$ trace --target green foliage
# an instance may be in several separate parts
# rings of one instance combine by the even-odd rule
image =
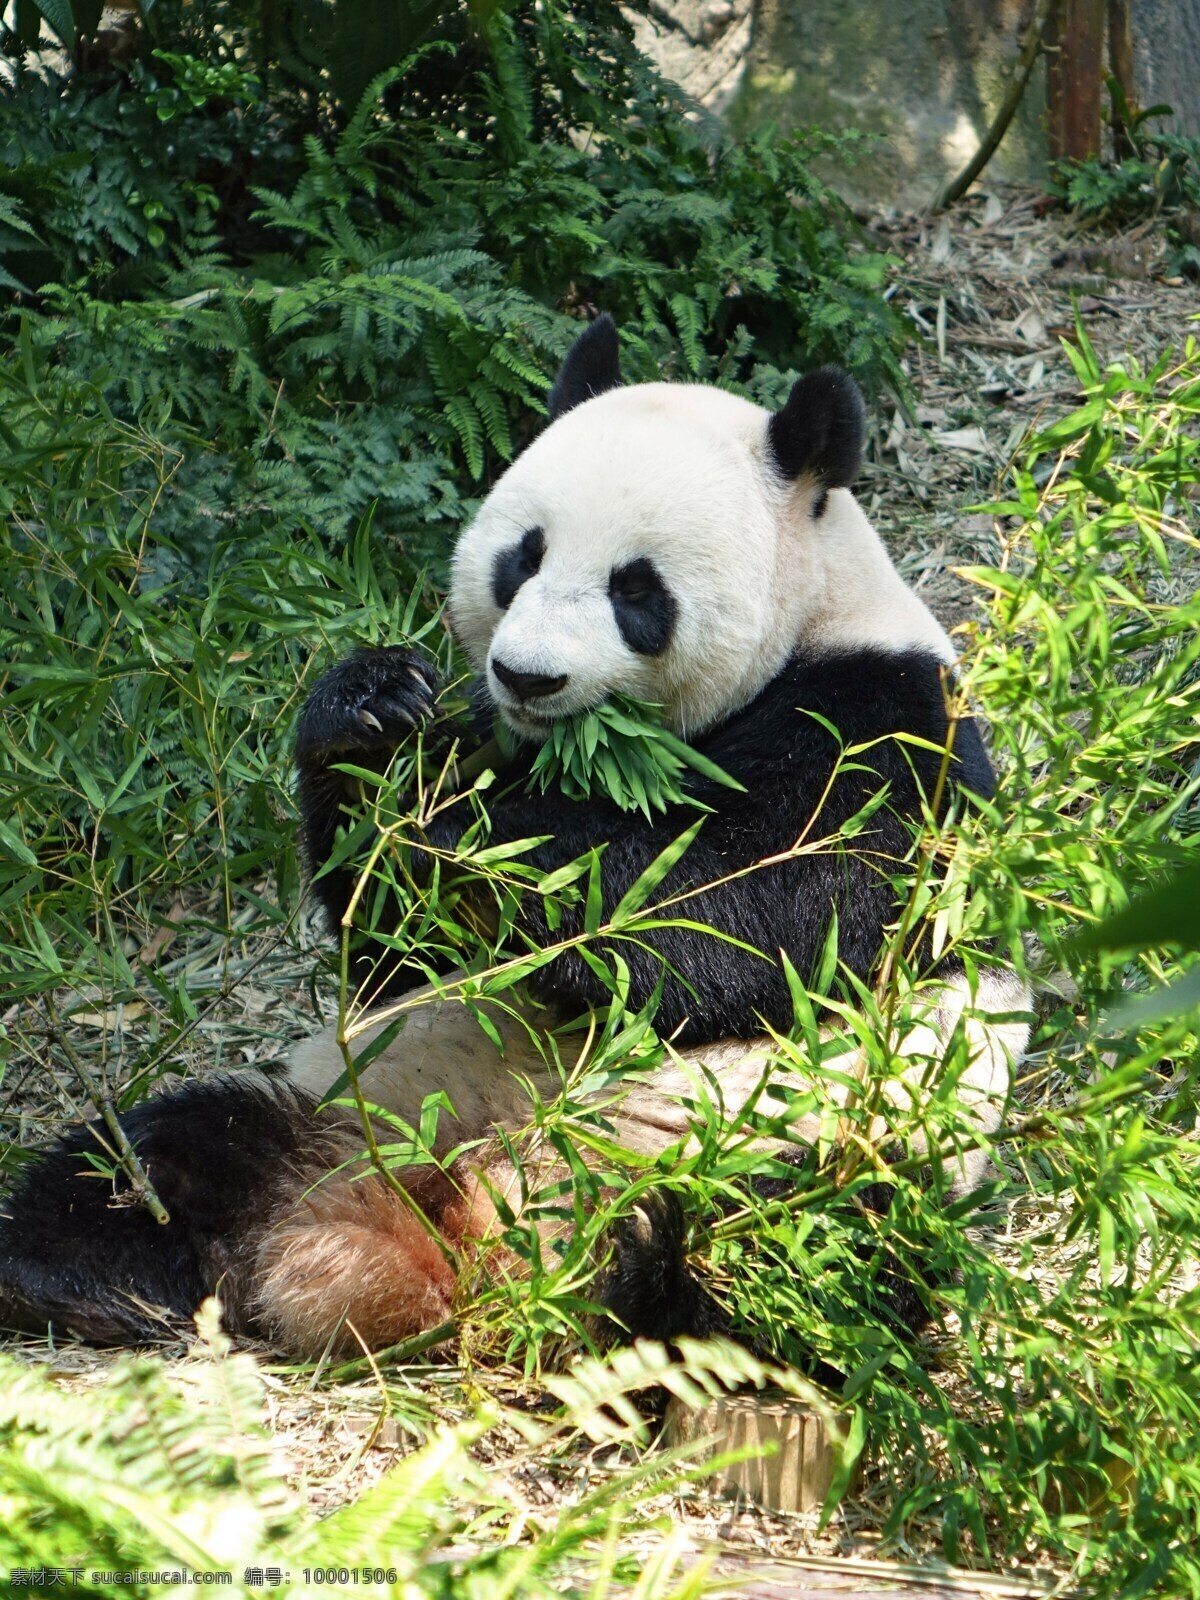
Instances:
[[[1102,370],[1082,330],[1071,354],[1086,403],[1038,436],[1014,476],[1014,495],[994,509],[1021,530],[1023,562],[1017,569],[973,574],[991,593],[992,632],[981,643],[970,684],[995,723],[997,746],[1021,799],[991,857],[1023,919],[1055,949],[1072,922],[1081,926],[1121,905],[1125,884],[1145,882],[1193,847],[1200,767],[1194,715],[1200,684],[1197,603],[1192,575],[1196,544],[1190,514],[1200,467],[1194,420],[1200,412],[1200,385],[1194,341],[1144,371],[1132,361]],[[1084,897],[1060,898],[1053,876],[1068,842],[1087,859]]]
[[[162,62],[174,72],[174,86],[152,90],[146,97],[161,122],[170,122],[180,115],[206,107],[213,100],[230,101],[236,104],[251,104],[262,96],[262,84],[257,75],[247,71],[231,60],[218,64],[189,55],[157,49],[152,52],[153,58]]]
[[[299,885],[291,840],[290,721],[315,671],[355,645],[422,630],[411,605],[384,591],[370,556],[370,523],[364,523],[341,557],[329,557],[311,537],[246,555],[234,537],[215,552],[202,593],[179,581],[175,554],[154,531],[158,508],[171,491],[180,452],[113,419],[98,391],[84,384],[40,386],[28,342],[22,362],[0,373],[5,461],[0,478],[0,562],[6,575],[0,617],[5,692],[0,714],[0,939],[7,994],[53,997],[51,1013],[28,1014],[15,1032],[36,1060],[45,1055],[45,1038],[24,1036],[24,1025],[54,1028],[78,1006],[154,997],[155,1028],[125,1060],[124,1070],[143,1091],[229,967],[242,961],[244,930],[252,924],[286,927],[297,912]],[[209,979],[138,966],[139,952],[162,925],[216,941],[218,956]]]
[[[643,1443],[646,1431],[629,1395],[655,1381],[694,1402],[740,1386],[780,1382],[807,1395],[806,1386],[733,1348],[692,1346],[673,1357],[655,1345],[623,1353],[611,1363],[586,1362],[555,1386],[560,1405],[535,1419],[476,1402],[459,1425],[439,1427],[354,1503],[318,1520],[287,1487],[265,1419],[267,1391],[252,1357],[232,1354],[218,1327],[216,1302],[208,1302],[197,1318],[202,1336],[197,1358],[171,1377],[157,1361],[126,1359],[113,1365],[98,1383],[64,1385],[10,1357],[0,1356],[0,1568],[13,1589],[80,1584],[99,1597],[148,1596],[185,1581],[183,1574],[226,1574],[220,1592],[248,1600],[263,1594],[263,1568],[284,1568],[297,1592],[339,1595],[383,1594],[488,1600],[507,1594],[599,1600],[696,1600],[707,1588],[679,1538],[665,1537],[649,1560],[613,1543],[613,1530],[658,1535],[650,1497],[700,1475],[670,1455],[598,1483],[551,1519],[531,1519],[518,1475],[535,1451],[573,1470],[572,1453],[580,1440]],[[483,1440],[513,1456],[511,1473],[486,1471],[472,1453]],[[380,1420],[414,1400],[412,1389],[384,1390]],[[379,1390],[359,1402],[378,1409]]]
[[[87,13],[95,13],[94,27],[100,10],[86,0],[19,0],[15,10],[15,39],[20,49],[32,49],[38,46],[44,20],[61,42],[69,46],[75,42],[77,30]]]
[[[296,169],[296,137],[276,110],[259,100],[209,99],[200,111],[173,112],[168,133],[160,114],[178,103],[174,63],[181,55],[135,63],[125,78],[95,82],[53,74],[25,75],[9,94],[0,131],[0,193],[19,204],[34,227],[36,247],[18,242],[19,260],[11,261],[12,243],[0,242],[9,270],[28,295],[54,282],[87,285],[108,298],[126,298],[152,291],[180,252],[211,251],[215,238],[245,227],[250,208],[246,176],[261,171],[266,182]],[[204,65],[210,79],[228,71],[231,63]]]
[[[1200,139],[1152,129],[1147,124],[1173,114],[1173,107],[1158,104],[1136,112],[1130,108],[1116,78],[1107,79],[1114,110],[1119,110],[1131,148],[1120,160],[1091,156],[1084,160],[1058,163],[1055,176],[1058,191],[1082,219],[1119,227],[1163,213],[1174,248],[1170,271],[1196,274],[1200,266],[1200,255],[1193,244],[1180,237],[1172,225],[1172,212],[1178,209],[1193,210],[1200,206]]]
[[[1002,810],[961,825],[943,889],[929,909],[948,940],[981,925],[1043,948],[1045,963],[1066,966],[1080,991],[1077,1006],[1050,1006],[1027,1064],[1026,1104],[1051,1114],[1050,1129],[1011,1143],[1010,1173],[1050,1208],[1013,1253],[975,1255],[957,1233],[961,1216],[941,1236],[963,1273],[961,1289],[948,1295],[963,1330],[950,1361],[980,1408],[966,1425],[894,1354],[873,1382],[870,1399],[894,1451],[930,1428],[944,1448],[897,1498],[891,1524],[936,1507],[948,1550],[1045,1547],[1075,1556],[1100,1592],[1200,1593],[1200,1567],[1193,1558],[1196,1460],[1187,1440],[1194,1425],[1194,1265],[1200,1240],[1193,1119],[1198,1067],[1195,1015],[1147,1019],[1131,1039],[1108,1038],[1101,1022],[1114,992],[1152,987],[1195,963],[1195,949],[1167,957],[1178,930],[1163,926],[1160,939],[1133,959],[1088,956],[1072,938],[1168,863],[1195,857],[1191,819],[1200,785],[1200,603],[1195,594],[1196,531],[1190,514],[1200,467],[1200,355],[1194,342],[1145,371],[1131,361],[1102,369],[1082,332],[1072,354],[1085,404],[1029,441],[1015,471],[1012,497],[998,505],[1002,564],[973,574],[991,598],[965,665],[965,691],[989,720],[1005,779]]]
[[[1139,896],[1129,907],[1086,931],[1080,942],[1083,948],[1111,950],[1147,949],[1176,944],[1187,950],[1200,949],[1200,863],[1192,862],[1177,874],[1150,891]]]
[[[1116,951],[1133,949],[1143,951],[1165,946],[1179,946],[1192,953],[1200,949],[1200,862],[1191,861],[1175,874],[1135,898],[1132,904],[1096,926],[1085,929],[1079,940],[1081,949]],[[1117,1017],[1130,1023],[1183,1012],[1192,1013],[1200,1006],[1200,967],[1194,967],[1165,989],[1126,1006]]]
[[[148,1593],[151,1584],[130,1585],[123,1574],[174,1566],[209,1571],[231,1564],[230,1535],[248,1552],[269,1550],[295,1517],[295,1505],[279,1479],[269,1438],[261,1427],[262,1387],[252,1357],[225,1355],[227,1345],[210,1311],[208,1352],[192,1371],[191,1393],[167,1382],[155,1362],[126,1360],[98,1391],[66,1392],[35,1370],[3,1356],[0,1409],[0,1564],[16,1589],[15,1569],[45,1568],[121,1574],[116,1580],[89,1585],[97,1594]]]
[[[6,257],[16,253],[33,249],[38,241],[38,237],[18,202],[0,194],[0,248]],[[19,291],[24,287],[12,273],[0,266],[0,288]]]
[[[1023,512],[1048,501],[1055,520],[1087,520],[1087,556],[1071,585],[1087,603],[1048,623],[1045,659],[1032,662],[1033,676],[1073,676],[1070,735],[1058,737],[1059,762],[1037,774],[1037,788],[1072,793],[1081,823],[1077,844],[1096,853],[1093,898],[1069,946],[1075,962],[1094,952],[1140,951],[1147,967],[1129,972],[1108,957],[1099,970],[1120,975],[1125,986],[1153,992],[1119,1009],[1113,1023],[1195,1011],[1199,977],[1195,968],[1163,990],[1154,951],[1171,948],[1186,957],[1200,949],[1200,871],[1194,859],[1200,812],[1200,759],[1193,736],[1165,716],[1164,706],[1173,704],[1194,719],[1200,654],[1187,630],[1200,620],[1194,597],[1195,528],[1187,513],[1200,479],[1200,456],[1195,433],[1200,401],[1194,350],[1190,342],[1181,363],[1165,356],[1146,373],[1133,366],[1102,371],[1083,333],[1073,359],[1087,403],[1047,432],[1045,443],[1065,452],[1067,465],[1047,498],[1029,475],[1020,478]],[[1032,585],[1043,588],[1076,555],[1070,543],[1063,551],[1043,550],[1046,570]],[[1031,741],[1009,751],[1034,788],[1031,760],[1043,747]],[[1122,763],[1140,769],[1140,783],[1106,786],[1104,775]],[[1112,669],[1125,660],[1137,664],[1122,670],[1120,715],[1112,707]],[[1019,677],[1003,688],[1005,703],[1014,707],[1023,686]],[[1032,837],[1016,847],[1031,866],[1039,848]],[[1117,594],[1126,602],[1119,622],[1114,613]],[[1139,538],[1129,543],[1131,520]]]
[[[532,765],[531,773],[542,793],[553,786],[572,799],[587,800],[596,791],[624,811],[639,810],[650,820],[652,809],[665,813],[668,807],[688,801],[681,781],[687,768],[727,787],[741,789],[740,785],[662,724],[661,709],[617,696],[579,716],[567,718],[555,724]]]
[[[603,306],[621,323],[631,375],[712,379],[774,403],[794,370],[840,358],[869,383],[901,385],[898,321],[880,295],[889,260],[856,247],[851,216],[811,172],[812,158],[843,146],[815,133],[729,143],[636,55],[629,18],[613,0],[572,8],[445,6],[422,16],[415,46],[343,106],[327,82],[268,79],[269,40],[233,8],[207,44],[188,33],[184,50],[166,40],[114,80],[22,74],[0,140],[0,272],[35,298],[24,317],[39,362],[98,388],[116,417],[155,436],[169,422],[192,430],[156,526],[202,574],[235,509],[243,539],[278,536],[302,512],[327,543],[341,543],[376,501],[378,530],[403,546],[410,573],[440,557],[472,505],[472,485],[487,482],[532,434],[550,374],[585,314]],[[255,94],[256,72],[273,92]]]

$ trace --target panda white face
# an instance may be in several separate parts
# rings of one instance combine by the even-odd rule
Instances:
[[[778,671],[788,652],[780,621],[790,609],[781,587],[801,577],[780,567],[777,531],[788,487],[775,481],[764,458],[767,414],[744,400],[712,388],[655,384],[609,392],[573,409],[550,427],[507,471],[457,545],[450,602],[455,631],[507,723],[526,736],[544,737],[549,722],[587,709],[615,692],[660,705],[682,731],[698,731],[745,702]]]
[[[553,722],[620,694],[662,706],[677,732],[692,737],[742,708],[780,672],[793,652],[922,646],[949,661],[954,651],[933,618],[899,576],[848,488],[858,471],[863,425],[861,398],[847,375],[828,367],[797,381],[784,408],[775,414],[717,388],[659,383],[622,387],[615,325],[602,316],[582,334],[568,355],[550,397],[551,424],[504,474],[455,548],[450,599],[451,626],[506,722],[523,737],[542,739]]]

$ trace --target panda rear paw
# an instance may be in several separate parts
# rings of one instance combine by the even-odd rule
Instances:
[[[613,1252],[596,1284],[596,1294],[607,1315],[607,1326],[601,1330],[602,1342],[622,1342],[641,1337],[667,1342],[682,1336],[701,1338],[729,1332],[729,1320],[686,1263],[686,1219],[677,1195],[665,1189],[654,1189],[640,1196],[631,1214],[618,1222],[607,1237]]]
[[[301,710],[296,741],[296,758],[301,767],[322,766],[360,753],[377,761],[386,760],[405,738],[432,715],[437,673],[428,659],[405,647],[391,646],[359,650],[324,674],[315,685]]]

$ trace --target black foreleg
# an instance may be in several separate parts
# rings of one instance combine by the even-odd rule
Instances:
[[[359,797],[357,782],[333,769],[340,764],[357,765],[378,773],[384,772],[399,745],[432,715],[436,677],[430,661],[404,646],[359,651],[324,674],[307,697],[300,715],[295,748],[304,851],[311,872],[319,873],[333,853],[338,828],[346,824]],[[325,872],[313,885],[335,929],[347,907],[356,877],[349,868]]]
[[[658,1188],[640,1197],[631,1215],[616,1225],[609,1236],[610,1256],[594,1287],[594,1296],[606,1316],[595,1332],[601,1344],[648,1338],[670,1343],[680,1337],[732,1336],[766,1360],[774,1359],[771,1341],[746,1329],[735,1329],[731,1317],[706,1288],[702,1277],[687,1261],[685,1214],[676,1194]],[[911,1274],[896,1266],[882,1269],[861,1290],[876,1314],[913,1337],[930,1323],[929,1291],[937,1285],[937,1275],[923,1264],[911,1263]],[[754,1178],[750,1185],[758,1201],[767,1202],[788,1198],[811,1179],[811,1171],[795,1170],[792,1174]],[[888,1211],[894,1193],[890,1186],[878,1181],[861,1190],[857,1200],[866,1212],[881,1215]],[[776,1159],[790,1169],[812,1169],[813,1151],[798,1145],[776,1153]],[[826,1386],[839,1387],[843,1376],[823,1361],[815,1361],[813,1376]],[[864,1237],[854,1252],[865,1271],[874,1253]]]
[[[911,1273],[900,1265],[883,1267],[868,1283],[864,1278],[864,1298],[879,1315],[911,1336],[919,1334],[933,1320],[928,1296],[941,1280],[926,1263],[910,1259],[905,1265],[911,1268]],[[798,1193],[811,1178],[797,1170],[796,1176],[760,1177],[752,1180],[752,1188],[757,1198],[768,1203]],[[881,1180],[866,1185],[857,1192],[856,1201],[864,1213],[882,1217],[889,1211],[896,1190]],[[798,1144],[776,1152],[776,1158],[787,1167],[812,1170],[813,1150]],[[854,1254],[865,1270],[876,1252],[865,1236],[854,1245]]]

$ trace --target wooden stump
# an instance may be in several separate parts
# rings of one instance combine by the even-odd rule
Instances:
[[[812,1511],[824,1504],[838,1461],[838,1449],[821,1417],[796,1399],[774,1389],[762,1393],[726,1395],[697,1410],[671,1399],[666,1410],[664,1440],[671,1447],[707,1440],[707,1448],[697,1457],[703,1461],[729,1451],[748,1447],[769,1452],[722,1468],[717,1479],[762,1506],[787,1512]]]

